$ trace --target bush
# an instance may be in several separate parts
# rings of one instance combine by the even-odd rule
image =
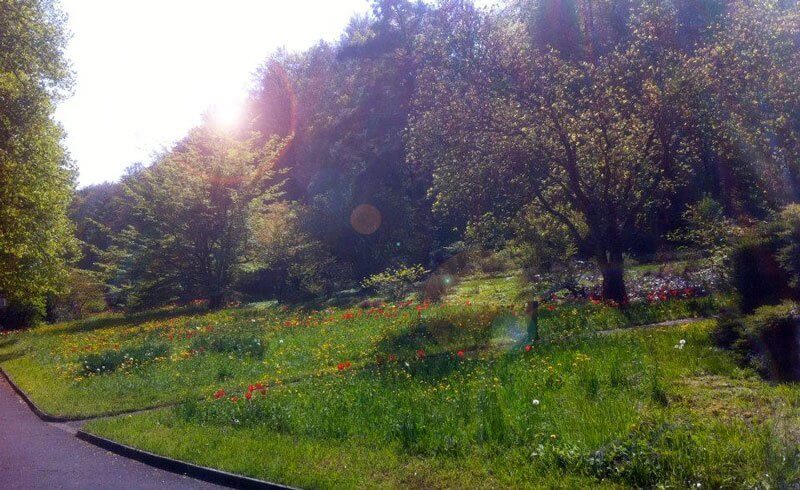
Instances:
[[[739,350],[745,350],[748,358],[755,363],[756,367],[773,379],[784,381],[800,381],[800,306],[796,303],[786,302],[776,306],[764,306],[756,310],[755,314],[749,316],[744,319],[745,328],[743,337],[738,343]]]
[[[722,312],[714,329],[711,334],[712,339],[716,345],[725,349],[731,349],[738,340],[743,338],[745,329],[744,322],[740,315],[733,311],[728,310]]]
[[[100,374],[112,372],[124,367],[130,367],[142,364],[160,357],[165,357],[169,352],[169,345],[162,342],[154,341],[138,346],[109,350],[84,356],[80,361],[84,373],[89,374]]]
[[[777,262],[776,255],[778,247],[777,241],[775,236],[748,235],[735,245],[731,253],[732,264],[732,277],[733,285],[739,296],[742,312],[751,313],[760,305],[775,304],[788,295],[789,284],[788,278]]]
[[[794,288],[800,288],[800,205],[794,204],[786,207],[779,214],[776,220],[777,235],[780,241],[780,245],[777,254],[777,260],[782,269],[788,276],[790,286]]]
[[[433,301],[440,301],[458,282],[458,277],[447,274],[434,274],[427,279],[423,284],[420,293],[424,300]]]
[[[192,349],[198,351],[207,351],[219,353],[234,353],[241,356],[247,355],[255,357],[261,357],[266,350],[260,337],[254,334],[235,332],[222,332],[209,335],[204,335],[193,338],[191,345]]]
[[[763,224],[741,239],[733,248],[731,256],[732,264],[732,278],[733,284],[739,295],[743,312],[750,313],[760,306],[777,304],[782,300],[800,300],[800,206],[793,205],[787,207],[770,222]]]
[[[415,265],[410,267],[403,267],[396,269],[388,269],[378,274],[373,275],[363,281],[362,285],[364,288],[373,290],[378,294],[393,299],[401,299],[411,292],[415,283],[428,273],[421,265]]]

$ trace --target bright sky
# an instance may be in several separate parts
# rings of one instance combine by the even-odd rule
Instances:
[[[255,69],[277,48],[284,47],[291,51],[303,50],[321,39],[337,40],[353,14],[370,11],[369,0],[61,0],[62,7],[69,17],[69,27],[73,34],[67,53],[76,74],[76,84],[74,96],[61,104],[56,114],[68,133],[66,144],[79,169],[79,186],[119,179],[126,167],[136,162],[149,163],[155,152],[171,144],[200,122],[201,115],[213,107],[228,113],[244,99]]]

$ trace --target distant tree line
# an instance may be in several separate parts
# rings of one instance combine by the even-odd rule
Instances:
[[[277,52],[264,63],[248,102],[246,122],[227,134],[208,121],[148,166],[132,167],[120,181],[79,190],[70,210],[83,252],[74,267],[87,273],[84,280],[103,286],[109,306],[146,307],[201,298],[219,304],[238,295],[301,300],[356,286],[365,276],[403,265],[437,266],[442,250],[465,240],[468,246],[498,249],[515,244],[535,257],[527,262],[543,269],[556,258],[574,255],[593,260],[602,272],[605,299],[625,301],[623,256],[648,257],[671,243],[665,238],[683,226],[686,207],[707,197],[719,202],[726,219],[738,222],[764,218],[800,196],[800,9],[796,0],[511,0],[494,9],[479,9],[466,0],[444,0],[435,4],[402,0],[376,0],[371,15],[354,18],[337,43],[322,42],[302,53]],[[544,248],[562,248],[547,256]]]

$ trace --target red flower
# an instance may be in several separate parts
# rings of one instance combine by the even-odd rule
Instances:
[[[459,350],[457,353],[457,356],[461,358],[463,358],[465,356],[465,352],[463,350]]]
[[[471,300],[467,300],[466,303],[467,306],[470,306],[471,304]]]
[[[525,352],[530,352],[532,349],[532,345],[529,344],[525,346]]]
[[[390,354],[388,357],[389,362],[393,362],[397,361],[397,356],[394,354]]]
[[[250,391],[249,391],[244,395],[247,400],[251,400],[252,396],[252,392]]]
[[[343,371],[345,369],[345,365],[344,363],[340,363],[337,365],[337,369],[340,371]]]
[[[424,350],[422,349],[420,349],[416,351],[416,354],[419,359],[424,359],[426,356],[426,354]]]
[[[545,308],[549,311],[553,311],[555,310],[555,306],[553,305],[549,305]]]
[[[239,397],[238,396],[234,396],[230,398],[231,402],[236,403],[239,401]]]
[[[351,366],[351,362],[347,361],[345,363],[345,368],[350,368]]]
[[[215,399],[219,399],[225,396],[226,394],[223,388],[214,393],[214,397]]]

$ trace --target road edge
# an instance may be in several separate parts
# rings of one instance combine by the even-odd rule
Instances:
[[[274,483],[243,476],[159,455],[117,442],[79,429],[75,437],[103,449],[124,457],[170,472],[188,476],[195,479],[233,488],[248,489],[297,490],[293,487]]]

